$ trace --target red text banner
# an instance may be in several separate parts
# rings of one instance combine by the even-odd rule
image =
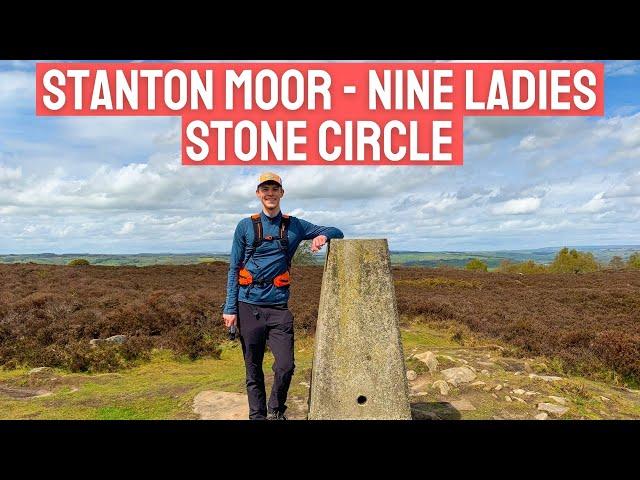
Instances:
[[[604,65],[599,63],[328,63],[38,63],[36,70],[36,113],[48,116],[180,116],[182,120],[182,164],[190,165],[461,165],[463,161],[463,122],[465,116],[595,116],[604,114]]]

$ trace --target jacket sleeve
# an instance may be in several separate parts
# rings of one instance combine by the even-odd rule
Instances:
[[[314,238],[319,235],[325,235],[329,240],[335,238],[340,239],[344,238],[344,234],[340,229],[333,227],[328,227],[315,225],[302,219],[298,219],[302,228],[303,232],[303,240],[310,240]]]
[[[227,284],[227,297],[223,313],[226,314],[237,314],[237,306],[239,285],[238,284],[238,273],[244,259],[246,246],[245,224],[241,221],[237,226],[234,235],[230,258],[230,261]]]

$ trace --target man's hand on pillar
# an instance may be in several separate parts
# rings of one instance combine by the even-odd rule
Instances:
[[[323,235],[319,235],[312,240],[311,248],[311,252],[315,253],[315,252],[319,251],[322,247],[327,241],[327,237]]]

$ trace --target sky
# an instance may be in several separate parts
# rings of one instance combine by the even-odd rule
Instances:
[[[341,228],[347,238],[387,238],[391,250],[446,251],[524,249],[570,245],[640,245],[640,61],[611,61],[605,63],[605,115],[601,117],[524,117],[464,118],[464,166],[455,167],[289,166],[269,169],[282,176],[285,192],[281,210],[316,224]],[[0,253],[86,253],[229,252],[236,223],[260,208],[255,195],[256,180],[264,167],[181,166],[180,154],[180,121],[178,117],[39,117],[35,115],[35,61],[0,61]]]

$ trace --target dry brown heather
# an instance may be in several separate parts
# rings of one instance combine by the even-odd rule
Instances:
[[[218,355],[217,346],[226,334],[220,320],[219,306],[224,300],[228,264],[213,263],[189,266],[116,267],[81,266],[77,267],[27,264],[0,265],[0,363],[9,366],[19,364],[61,366],[76,370],[116,370],[135,358],[144,357],[152,346],[163,346],[194,358],[204,355]],[[609,271],[584,274],[544,274],[528,275],[474,272],[460,270],[395,267],[394,272],[399,311],[407,319],[420,317],[427,321],[460,322],[479,334],[500,339],[518,348],[522,355],[544,355],[561,359],[568,369],[587,374],[607,369],[640,380],[640,271]],[[322,272],[322,267],[293,267],[291,308],[295,316],[298,334],[313,333],[317,314]],[[133,337],[123,347],[89,348],[88,339],[104,338],[121,333]]]

